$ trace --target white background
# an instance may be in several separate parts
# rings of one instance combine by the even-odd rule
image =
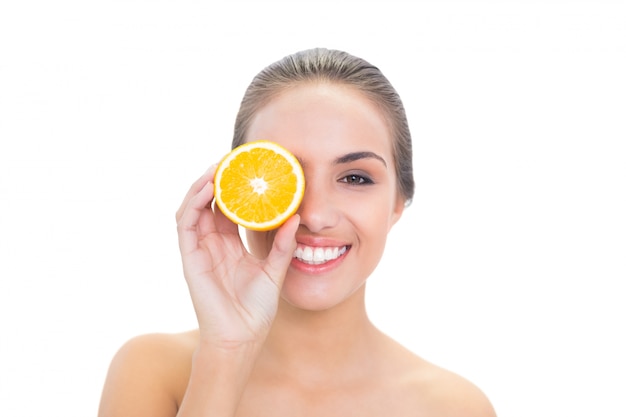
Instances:
[[[385,331],[425,358],[469,378],[487,393],[501,416],[626,416],[625,306],[626,252],[626,9],[624,1],[426,2],[271,2],[129,1],[5,1],[0,8],[0,414],[8,416],[95,416],[108,363],[119,346],[134,335],[150,332],[178,332],[196,326],[178,258],[174,214],[190,183],[228,150],[235,113],[247,83],[262,67],[293,51],[318,46],[344,49],[379,66],[403,96],[414,138],[416,199],[391,235],[387,254],[369,284],[368,302],[372,319]]]

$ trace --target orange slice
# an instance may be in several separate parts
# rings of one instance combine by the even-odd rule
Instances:
[[[232,150],[218,165],[214,179],[216,204],[225,215],[232,221],[248,229],[261,231],[277,228],[296,212],[303,198],[305,181],[302,168],[296,157],[283,147],[271,141],[260,140],[246,143]]]

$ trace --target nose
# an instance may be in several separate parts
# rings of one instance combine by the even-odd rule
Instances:
[[[299,223],[313,233],[318,233],[325,229],[331,228],[337,225],[339,217],[339,211],[334,201],[331,190],[329,190],[319,182],[311,178],[307,177],[306,187],[302,201],[298,210],[301,219]]]

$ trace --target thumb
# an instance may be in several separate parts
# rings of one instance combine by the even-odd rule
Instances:
[[[266,260],[265,271],[279,288],[281,288],[288,267],[291,262],[296,246],[295,234],[300,224],[300,216],[295,214],[282,225],[275,236],[272,248]]]

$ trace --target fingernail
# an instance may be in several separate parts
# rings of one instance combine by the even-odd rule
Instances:
[[[209,167],[205,172],[203,175],[205,175],[209,173],[210,171],[215,170],[218,164],[216,163],[209,166]]]

